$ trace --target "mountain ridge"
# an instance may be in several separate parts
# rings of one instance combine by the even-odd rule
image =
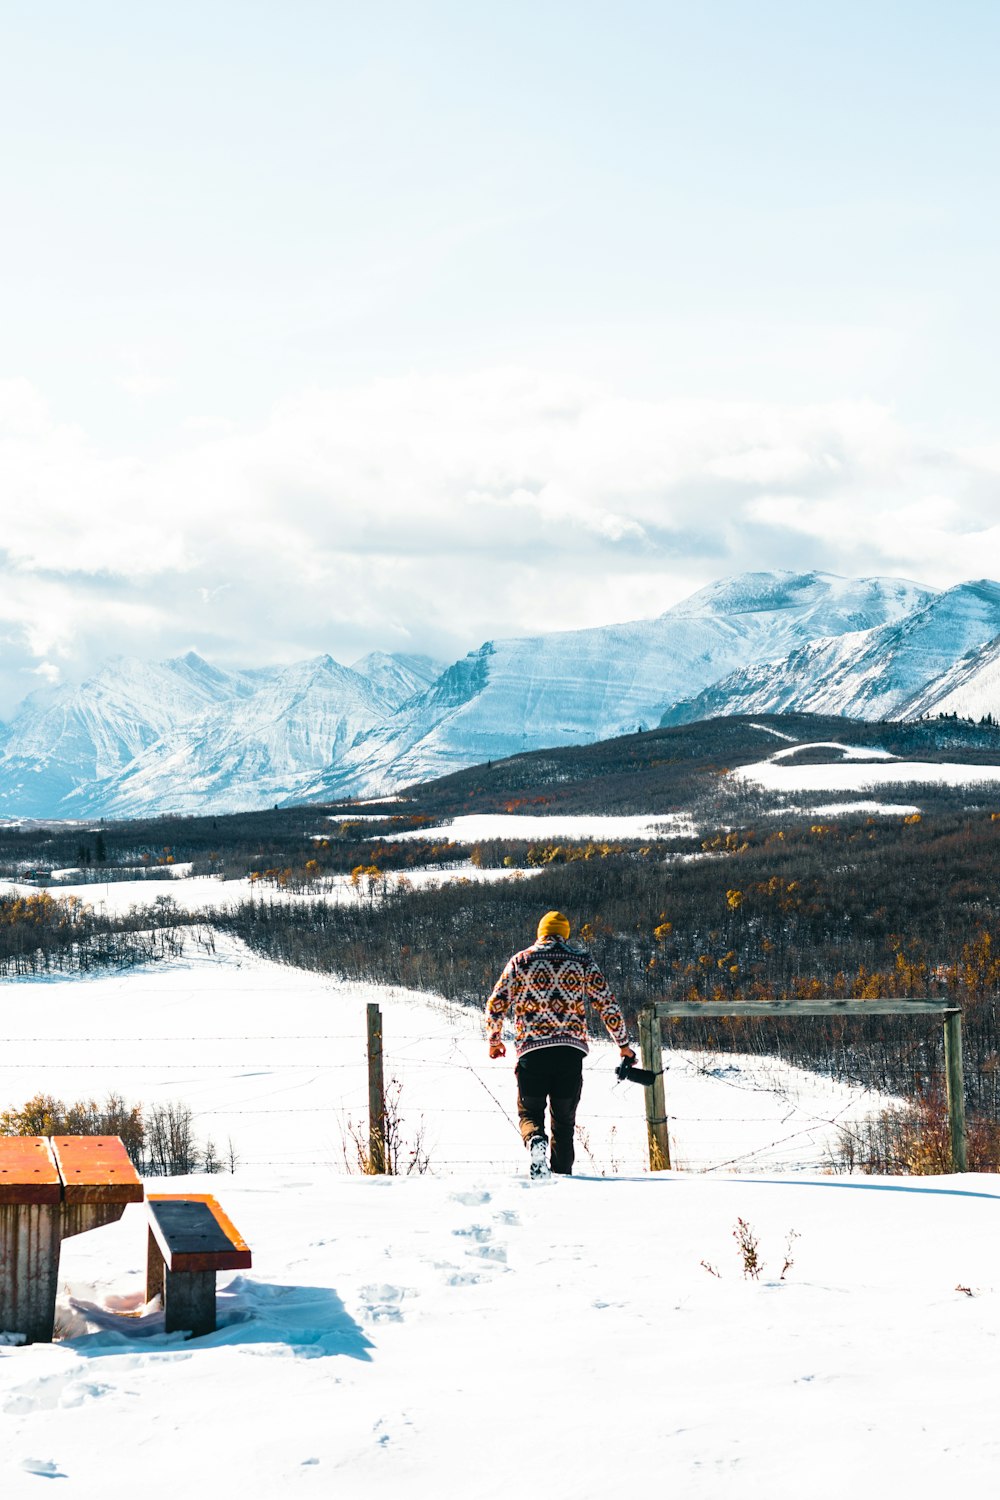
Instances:
[[[488,642],[449,669],[451,693],[443,710],[437,684],[390,722],[376,729],[308,790],[316,798],[388,791],[405,781],[443,775],[459,766],[559,744],[586,743],[658,724],[665,705],[689,695],[692,686],[707,685],[736,665],[863,619],[871,624],[903,618],[933,597],[934,591],[905,580],[842,579],[830,574],[752,573],[714,583],[651,620]]]
[[[667,725],[738,713],[807,712],[865,718],[911,717],[934,710],[936,696],[930,686],[970,653],[983,648],[1000,633],[1000,584],[984,578],[953,586],[901,620],[864,630],[817,638],[785,656],[742,666],[686,701],[679,702],[666,712],[660,722]]]
[[[45,689],[25,700],[0,735],[0,816],[129,817],[165,811],[209,812],[382,794],[469,766],[560,745],[584,745],[655,725],[742,712],[813,711],[880,719],[888,706],[908,702],[915,717],[933,700],[933,683],[954,694],[979,664],[987,673],[988,642],[1000,633],[1000,584],[983,578],[942,591],[905,579],[778,571],[749,573],[715,581],[652,619],[484,642],[450,665],[417,654],[372,652],[348,668],[326,654],[290,666],[226,671],[192,651],[158,664],[117,657],[77,688]]]

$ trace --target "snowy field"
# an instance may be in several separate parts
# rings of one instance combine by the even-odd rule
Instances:
[[[695,827],[690,817],[685,814],[664,813],[652,815],[563,814],[559,815],[483,814],[460,815],[446,824],[380,836],[383,842],[448,838],[458,843],[471,844],[493,839],[552,840],[653,840],[694,835]]]
[[[248,877],[227,880],[217,876],[189,876],[179,866],[179,873],[169,880],[125,880],[76,884],[68,881],[44,887],[56,900],[74,896],[98,911],[117,914],[152,906],[159,897],[167,897],[186,913],[231,908],[249,900],[278,904],[317,900],[348,904],[372,899],[367,880],[355,887],[349,875],[334,875],[313,879],[302,891],[284,890],[269,881],[252,882]],[[466,860],[447,866],[420,867],[395,873],[387,871],[382,879],[389,890],[402,878],[413,888],[441,885],[461,880],[479,883],[535,876],[540,870],[512,871],[504,869],[478,868]],[[39,885],[0,880],[0,895],[37,896]],[[375,895],[382,889],[381,881],[376,884]]]
[[[804,742],[797,741],[776,752],[770,759],[777,762],[792,759],[803,751],[823,750],[836,752],[846,761],[866,762],[896,760],[891,753],[881,748],[862,745],[851,745],[836,741]]]
[[[868,747],[844,746],[822,741],[822,745],[802,744],[787,747],[766,760],[741,767],[730,773],[733,778],[772,791],[792,793],[815,792],[857,793],[912,784],[947,786],[978,786],[995,789],[1000,796],[1000,766],[908,761],[891,757],[886,752]],[[788,758],[804,751],[822,747],[843,752],[843,759],[826,763],[788,764]]]
[[[997,1199],[992,1180],[970,1178],[902,1191],[865,1182],[664,1177],[576,1178],[533,1185],[508,1173],[481,1171],[448,1177],[368,1180],[298,1172],[212,1184],[256,1252],[253,1271],[220,1279],[221,1328],[197,1343],[158,1332],[155,1316],[125,1332],[85,1304],[142,1293],[142,1208],[129,1208],[120,1224],[67,1243],[63,1270],[83,1310],[67,1309],[64,1340],[53,1346],[0,1350],[3,1494],[15,1500],[38,1493],[40,1476],[60,1477],[58,1492],[98,1500],[219,1493],[269,1500],[289,1496],[510,1500],[531,1476],[549,1500],[589,1500],[639,1491],[702,1500],[786,1500],[992,1492],[1000,1459],[992,1377],[1000,1324],[996,1263]],[[759,1282],[744,1279],[732,1232],[739,1217],[757,1234],[765,1266]],[[780,1279],[788,1243],[794,1264]]]
[[[652,1176],[643,1169],[642,1090],[613,1080],[614,1048],[595,1048],[587,1069],[576,1176],[530,1184],[513,1124],[512,1063],[487,1061],[480,1015],[412,993],[346,985],[251,958],[235,941],[219,945],[125,976],[7,983],[0,1104],[16,1104],[38,1089],[73,1097],[117,1089],[133,1100],[183,1099],[221,1147],[231,1135],[242,1160],[236,1174],[169,1182],[215,1192],[255,1251],[252,1271],[220,1277],[220,1330],[201,1341],[163,1333],[159,1312],[142,1308],[145,1226],[142,1206],[130,1206],[120,1223],[65,1242],[56,1345],[0,1348],[0,1493],[18,1500],[51,1478],[82,1500],[219,1492],[263,1500],[295,1495],[395,1500],[402,1494],[504,1500],[530,1482],[552,1500],[587,1500],[641,1489],[697,1500],[742,1496],[793,1500],[989,1488],[1000,1463],[991,1378],[1000,1328],[996,1250],[1000,1193],[991,1177],[882,1182],[822,1175],[835,1130],[878,1102],[782,1065],[714,1055],[671,1055],[666,1089],[676,1160],[690,1170]],[[399,1179],[368,1179],[345,1171],[345,1125],[365,1117],[364,1004],[374,998],[383,1006],[387,1077],[399,1079],[403,1137],[422,1132],[430,1171]],[[739,1217],[749,1224],[765,1264],[759,1280],[745,1279],[733,1232]]]

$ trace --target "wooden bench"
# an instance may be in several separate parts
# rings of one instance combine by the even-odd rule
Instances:
[[[167,1333],[186,1330],[197,1336],[213,1332],[216,1326],[216,1273],[221,1270],[242,1269],[251,1267],[251,1251],[213,1196],[191,1194],[150,1194],[147,1198],[149,1221],[146,1298],[162,1295]]]
[[[64,1137],[0,1137],[0,1331],[21,1334],[30,1342],[52,1342],[61,1243],[64,1238],[119,1220],[127,1203],[143,1201],[144,1188],[119,1137],[62,1136]]]

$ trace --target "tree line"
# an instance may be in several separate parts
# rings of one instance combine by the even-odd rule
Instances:
[[[572,916],[575,937],[591,948],[630,1015],[657,1000],[788,1000],[825,996],[862,999],[892,996],[952,999],[964,1007],[969,1105],[1000,1117],[1000,1028],[996,1019],[1000,970],[1000,816],[988,812],[935,818],[842,819],[737,830],[710,835],[695,856],[657,854],[655,845],[616,849],[584,859],[539,858],[537,845],[496,845],[489,857],[507,862],[514,878],[494,883],[453,882],[431,889],[401,889],[392,881],[357,904],[247,902],[212,919],[274,959],[356,978],[437,991],[463,1003],[481,1005],[511,950],[531,942],[539,913],[557,907]],[[670,1043],[769,1053],[879,1089],[911,1096],[940,1077],[942,1058],[938,1024],[883,1017],[860,1021],[754,1019],[670,1024]]]
[[[25,896],[0,895],[0,977],[23,977],[47,973],[80,973],[107,968],[127,968],[160,958],[180,956],[184,949],[184,928],[200,924],[199,914],[182,912],[168,897],[158,897],[151,907],[135,908],[122,914],[96,910],[75,896],[53,897],[47,890]],[[212,941],[202,933],[200,942]]]

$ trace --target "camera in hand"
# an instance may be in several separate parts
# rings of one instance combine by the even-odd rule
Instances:
[[[624,1056],[614,1071],[619,1081],[628,1081],[646,1086],[650,1086],[654,1083],[657,1076],[655,1072],[637,1067],[633,1058]]]

